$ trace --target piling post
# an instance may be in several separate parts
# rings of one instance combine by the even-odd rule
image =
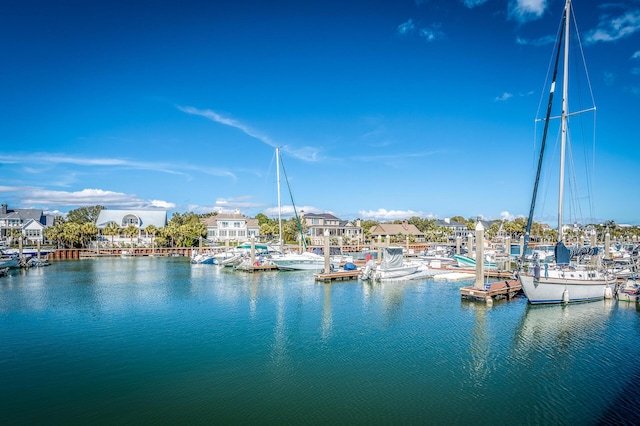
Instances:
[[[324,234],[324,273],[327,274],[331,272],[330,267],[330,243],[329,245],[330,240],[329,231],[325,229]]]
[[[485,290],[484,281],[484,228],[479,220],[475,229],[476,239],[476,276],[475,287],[481,290]]]
[[[22,235],[20,235],[19,240],[19,258],[22,263],[23,257],[23,246]]]
[[[605,256],[608,258],[610,258],[610,244],[611,246],[610,235],[608,231],[605,235],[605,249],[604,247],[605,252]]]
[[[41,241],[39,238],[37,241],[37,260],[39,261],[41,258]]]
[[[524,254],[524,235],[520,236],[519,247],[520,245],[520,253],[519,253],[521,258],[523,258]]]
[[[456,238],[456,254],[459,255],[460,255],[461,249],[461,238],[462,237],[458,236]]]
[[[473,233],[469,232],[467,236],[467,243],[468,251],[467,256],[473,258],[473,237],[474,239]]]
[[[590,246],[592,249],[596,247],[596,232],[597,231],[593,230],[592,231],[590,234]],[[596,264],[597,262],[597,256],[591,256],[591,262],[592,264]]]
[[[250,244],[251,244],[250,249],[250,260],[251,266],[255,265],[255,236],[253,235],[251,235]]]
[[[409,254],[409,237],[407,236],[405,237],[406,253]]]
[[[376,258],[378,265],[381,261],[381,251],[382,239],[382,235],[378,235],[378,241],[377,254],[377,258]]]

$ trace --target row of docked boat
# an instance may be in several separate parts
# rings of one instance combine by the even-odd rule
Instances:
[[[273,266],[281,270],[299,270],[320,271],[325,269],[325,257],[321,250],[316,249],[312,252],[304,252],[300,253],[292,252],[283,253],[275,246],[267,244],[260,244],[245,242],[231,249],[222,251],[207,250],[203,251],[193,250],[191,257],[191,264],[212,264],[243,269],[260,266]],[[330,268],[335,271],[342,265],[353,262],[353,257],[334,252],[330,253]]]

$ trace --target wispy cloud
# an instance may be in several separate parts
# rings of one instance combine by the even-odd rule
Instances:
[[[549,45],[555,43],[556,37],[551,35],[545,36],[535,39],[527,39],[520,37],[516,37],[516,44],[521,45],[527,45],[536,46],[536,47]]]
[[[56,165],[71,165],[95,168],[96,167],[104,167],[153,171],[169,174],[176,175],[188,176],[188,172],[198,172],[210,175],[225,177],[236,179],[236,177],[231,171],[210,167],[203,167],[186,164],[158,162],[152,162],[132,161],[127,159],[115,158],[94,158],[52,153],[35,153],[31,154],[0,155],[0,163],[23,164],[25,165],[24,171],[36,174],[41,173]],[[37,167],[32,167],[35,165],[43,165],[47,168]]]
[[[463,0],[462,2],[465,6],[469,8],[473,8],[481,5],[487,2],[489,0]]]
[[[538,19],[542,17],[547,7],[548,0],[510,0],[508,7],[508,15],[510,18],[522,23]]]
[[[506,92],[505,92],[500,96],[495,98],[495,101],[500,102],[506,101],[513,97],[513,94]]]
[[[214,111],[208,109],[204,110],[189,106],[183,106],[175,105],[179,110],[188,114],[201,116],[215,122],[238,129],[248,136],[257,140],[273,148],[280,147],[282,151],[293,157],[304,161],[313,162],[322,160],[317,149],[310,147],[297,148],[286,145],[278,144],[265,135],[234,119],[225,117]]]
[[[426,41],[431,42],[435,41],[439,39],[444,38],[444,33],[440,30],[441,26],[439,23],[433,23],[430,27],[426,27],[422,28],[418,31],[418,35],[426,40]]]
[[[415,31],[415,26],[412,19],[409,19],[408,21],[401,24],[397,27],[397,30],[398,34],[402,35],[406,35]]]
[[[640,50],[635,52],[634,53],[633,55],[632,53],[631,59],[640,59]]]
[[[433,25],[417,28],[412,19],[411,19],[401,24],[397,27],[397,33],[401,36],[407,36],[411,34],[417,33],[418,36],[425,39],[426,41],[431,42],[444,37],[444,33],[440,29],[442,24],[436,23],[431,24]]]
[[[616,17],[612,17],[608,15],[601,16],[598,27],[588,32],[585,40],[587,43],[606,42],[611,42],[628,37],[640,30],[640,10],[627,11],[621,15]]]
[[[106,205],[112,208],[135,209],[173,209],[177,206],[174,203],[162,200],[145,200],[140,198],[133,194],[129,194],[99,189],[92,189],[88,188],[77,191],[67,191],[51,190],[38,187],[20,187],[0,186],[0,193],[16,193],[20,199],[20,205],[43,206],[50,206],[73,207],[91,205]]]
[[[370,210],[366,211],[362,210],[358,212],[359,216],[364,219],[375,220],[393,220],[408,219],[412,217],[422,217],[427,216],[422,212],[418,212],[410,210],[388,210],[381,208],[377,210]]]

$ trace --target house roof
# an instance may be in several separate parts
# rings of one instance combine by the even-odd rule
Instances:
[[[31,219],[36,220],[34,221],[40,222],[43,215],[43,211],[39,209],[7,209],[6,214],[0,215],[0,218],[6,219],[17,218],[21,219],[24,223]]]
[[[414,236],[424,235],[424,233],[418,229],[415,225],[407,223],[401,224],[380,224],[372,227],[370,231],[371,235],[396,235],[400,234],[409,235],[416,235]]]
[[[110,222],[114,222],[120,226],[122,225],[122,219],[128,215],[133,215],[138,217],[140,221],[139,227],[143,229],[150,225],[153,225],[159,228],[165,227],[167,223],[167,212],[163,210],[112,210],[104,209],[100,211],[97,221],[96,219],[96,226],[101,229],[105,227]]]
[[[202,220],[205,226],[210,227],[216,227],[218,226],[217,222],[220,220],[245,220],[248,228],[259,227],[259,223],[257,219],[247,217],[241,214],[236,213],[230,214],[226,214],[222,213],[217,215],[211,216]]]
[[[340,220],[337,217],[329,213],[322,213],[318,214],[314,213],[305,213],[304,216],[306,218],[310,218],[308,217],[315,218],[321,218],[331,220]]]

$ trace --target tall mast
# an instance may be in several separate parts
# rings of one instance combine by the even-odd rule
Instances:
[[[558,241],[562,241],[563,237],[562,232],[563,208],[564,188],[565,156],[567,133],[568,99],[568,86],[569,46],[570,14],[571,4],[571,0],[567,0],[565,7],[565,30],[563,78],[563,95],[562,102],[561,125],[561,145],[560,160],[559,183],[558,218]]]
[[[283,249],[283,236],[282,229],[281,208],[281,204],[280,181],[280,172],[279,147],[276,147],[276,160],[277,166],[276,164],[277,187],[278,213],[279,233],[279,249],[282,253]]]

